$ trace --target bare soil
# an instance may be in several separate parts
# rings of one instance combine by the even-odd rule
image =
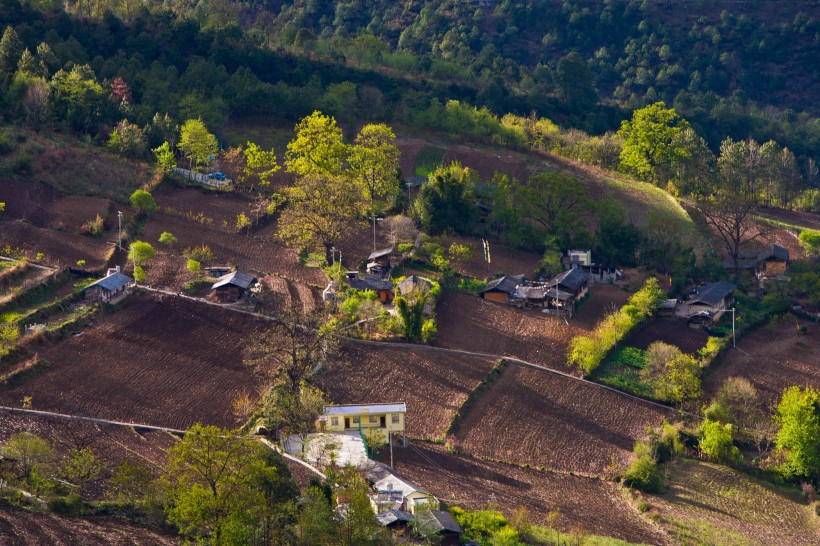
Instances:
[[[547,316],[537,309],[521,309],[461,293],[445,292],[437,308],[438,336],[435,342],[437,346],[513,357],[568,373],[579,374],[577,369],[568,365],[566,355],[571,339],[575,336],[589,333],[603,316],[626,303],[630,294],[616,285],[594,284],[579,309],[578,314],[567,322],[560,318]]]
[[[5,546],[38,546],[42,545],[65,546],[73,545],[94,546],[130,546],[134,545],[147,546],[169,546],[178,544],[178,539],[175,535],[161,532],[149,527],[133,523],[123,519],[111,517],[87,517],[77,518],[61,516],[52,513],[28,511],[9,507],[0,507],[0,542]]]
[[[820,213],[797,211],[793,211],[776,208],[761,208],[759,212],[764,217],[792,225],[809,228],[816,230],[820,230]]]
[[[460,457],[447,452],[442,446],[413,442],[408,448],[394,448],[395,468],[404,476],[423,485],[432,493],[449,504],[467,509],[483,509],[492,499],[508,518],[515,509],[524,508],[530,512],[533,523],[541,524],[549,513],[558,512],[557,525],[565,531],[578,530],[604,536],[611,536],[636,543],[668,544],[667,538],[632,509],[612,483],[596,479],[555,473],[466,457]]]
[[[244,390],[255,396],[258,381],[243,363],[242,351],[248,339],[267,327],[265,321],[205,304],[174,297],[157,298],[149,295],[134,294],[124,308],[113,314],[98,316],[96,324],[78,336],[70,336],[50,345],[28,347],[49,364],[28,378],[0,387],[0,404],[19,407],[24,396],[32,396],[35,409],[184,429],[198,422],[223,426],[236,425],[231,409],[233,400]]]
[[[761,327],[742,337],[738,343],[738,350],[728,349],[716,365],[704,376],[704,390],[707,395],[713,395],[726,379],[733,376],[741,376],[749,380],[758,391],[760,399],[767,405],[773,405],[778,402],[785,388],[796,385],[802,387],[809,385],[820,389],[820,325],[800,320],[792,315],[788,315],[773,329],[767,326]],[[802,334],[799,330],[799,325],[808,327],[808,334]]]
[[[85,269],[93,270],[105,265],[107,258],[113,251],[113,245],[102,238],[94,238],[65,231],[58,231],[33,226],[23,222],[0,222],[0,247],[8,246],[24,250],[27,257],[33,261],[38,253],[42,253],[44,257],[40,262],[59,267],[77,267],[76,262],[80,260],[85,260]]]
[[[673,318],[659,317],[654,317],[634,332],[625,340],[624,345],[646,350],[652,342],[659,341],[678,347],[683,352],[691,354],[695,353],[705,345],[709,335],[701,328],[689,327],[684,321]]]
[[[500,379],[478,401],[463,420],[452,441],[455,446],[477,456],[563,471],[590,474],[609,474],[631,462],[634,442],[644,436],[648,426],[658,426],[664,418],[673,418],[673,412],[606,389],[549,372],[518,365],[510,364]]]
[[[342,360],[322,370],[319,380],[320,384],[335,404],[405,402],[407,406],[407,433],[409,437],[433,440],[442,439],[455,413],[466,399],[469,393],[492,368],[495,362],[487,358],[457,355],[420,348],[415,349],[348,342]]]

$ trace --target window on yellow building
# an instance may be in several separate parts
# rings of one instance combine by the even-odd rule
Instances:
[[[331,425],[335,427],[336,426],[339,424],[338,417],[331,417]]]
[[[400,416],[398,414],[395,414],[391,415],[391,423],[394,424],[399,424],[400,420]]]
[[[354,416],[352,419],[352,423],[354,424],[358,424],[359,422],[359,418],[358,416]]]
[[[369,417],[369,422],[372,423],[376,423],[377,421],[377,416],[371,415]]]

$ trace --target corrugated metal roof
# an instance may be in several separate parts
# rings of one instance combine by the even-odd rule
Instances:
[[[253,282],[257,279],[249,274],[237,270],[222,276],[213,284],[212,289],[216,289],[228,285],[234,285],[247,290]]]
[[[383,249],[378,250],[371,253],[368,257],[368,261],[371,261],[377,258],[388,256],[393,253],[394,249],[391,245],[391,247]]]
[[[375,516],[382,526],[387,526],[399,521],[404,522],[410,522],[415,520],[414,516],[408,512],[400,510],[392,509],[380,513]]]
[[[110,275],[91,284],[85,288],[90,288],[94,286],[98,286],[109,291],[117,291],[134,281],[129,277],[119,272]]]
[[[370,404],[335,406],[325,406],[324,415],[339,415],[350,414],[373,413],[406,413],[406,407],[405,403],[380,403],[376,404]]]

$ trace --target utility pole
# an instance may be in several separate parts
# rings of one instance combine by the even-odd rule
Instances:
[[[733,347],[737,348],[736,347],[736,343],[735,324],[735,309],[734,306],[731,310],[732,314],[732,327],[733,343]]]
[[[391,433],[392,432],[388,431],[388,441],[390,448],[390,467],[393,468],[394,461],[393,460],[393,446],[392,442]]]
[[[331,248],[332,260],[332,265],[335,266],[335,258],[336,248],[334,247]]]
[[[123,249],[122,246],[122,212],[118,210],[118,245],[121,251]]]
[[[377,219],[382,221],[382,218],[377,218],[376,214],[374,213],[372,214],[373,224],[373,252],[376,252],[377,248],[376,247],[376,223]]]

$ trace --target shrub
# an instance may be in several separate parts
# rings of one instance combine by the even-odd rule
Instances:
[[[100,236],[103,233],[104,229],[105,220],[101,215],[97,214],[95,218],[84,223],[81,229],[83,233],[90,235],[94,237]]]
[[[207,245],[203,244],[192,248],[187,248],[183,251],[183,255],[187,258],[195,260],[202,263],[208,262],[214,258],[213,252],[211,250]]]
[[[151,214],[155,213],[158,209],[155,201],[152,195],[148,192],[144,190],[136,190],[130,197],[131,206],[140,212],[140,213]]]
[[[634,328],[650,316],[660,303],[666,298],[658,284],[657,279],[653,277],[648,279],[640,290],[631,296],[627,304],[619,310],[606,316],[597,325],[591,336],[577,336],[571,340],[568,356],[569,362],[577,366],[586,373],[590,373],[600,365],[610,350]]]
[[[798,237],[801,243],[806,249],[808,253],[813,254],[820,251],[820,231],[810,230],[806,229],[801,232]]]
[[[135,266],[134,271],[134,280],[137,282],[144,282],[147,278],[147,276],[142,267],[138,265],[139,266]]]
[[[643,452],[632,462],[623,477],[625,484],[632,487],[651,493],[659,493],[663,492],[663,478],[658,468],[655,459],[647,452]],[[638,443],[635,448],[635,451],[639,451]]]
[[[165,231],[160,236],[158,240],[161,243],[170,246],[176,243],[177,239],[169,232]]]
[[[412,243],[402,243],[398,245],[397,249],[399,253],[405,253],[410,251],[414,248],[414,244]]]
[[[778,431],[775,437],[775,445],[785,452],[785,461],[782,468],[783,473],[788,476],[796,476],[809,478],[820,476],[820,391],[809,386],[804,389],[794,386],[785,389],[775,415],[775,421],[778,427]]]
[[[707,419],[701,427],[700,451],[708,457],[718,462],[738,464],[743,461],[742,455],[737,447],[733,444],[733,426],[730,424],[725,424],[715,421],[711,421]]]
[[[427,343],[430,343],[434,341],[437,335],[437,325],[435,319],[430,318],[424,321],[421,332],[422,340]]]
[[[194,280],[200,279],[202,274],[201,271],[201,262],[189,258],[187,261],[186,268],[192,276]]]

